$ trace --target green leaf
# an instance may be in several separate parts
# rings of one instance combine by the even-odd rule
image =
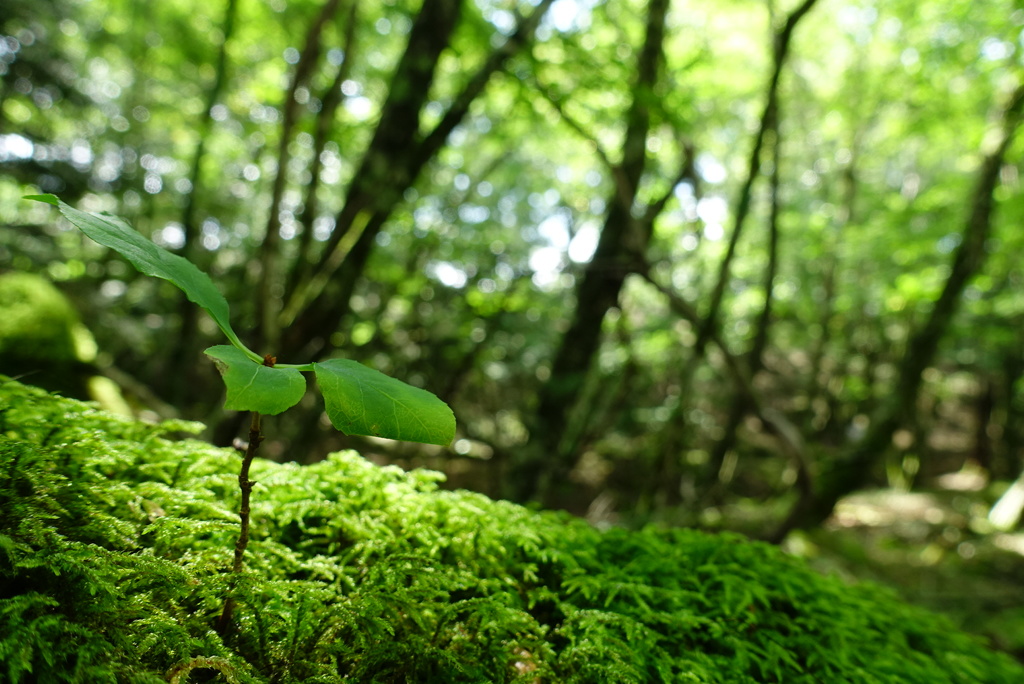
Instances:
[[[445,403],[429,392],[412,386],[351,360],[332,359],[324,362],[313,364],[317,379],[325,399],[327,413],[334,427],[350,435],[372,436],[442,445],[448,445],[455,436],[455,419],[451,410]]]
[[[268,415],[276,415],[293,406],[301,400],[306,388],[305,379],[298,370],[291,368],[274,368],[255,362],[239,349],[228,345],[218,345],[205,350],[205,354],[214,360],[227,388],[226,410],[254,411]]]
[[[259,356],[245,347],[230,326],[228,303],[209,277],[186,259],[162,248],[143,236],[118,217],[107,214],[95,214],[78,210],[61,201],[52,194],[28,196],[24,198],[51,204],[58,207],[63,215],[86,235],[98,243],[116,251],[127,259],[142,273],[170,281],[184,292],[189,299],[205,309],[232,343],[254,361],[258,360]]]

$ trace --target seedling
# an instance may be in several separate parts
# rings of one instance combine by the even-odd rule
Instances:
[[[248,480],[249,467],[262,440],[260,415],[277,415],[298,403],[307,389],[303,372],[313,372],[324,397],[327,415],[335,428],[349,435],[371,436],[441,445],[449,445],[455,434],[455,418],[449,407],[434,395],[348,359],[332,359],[316,363],[300,364],[278,363],[273,354],[260,355],[245,346],[231,327],[228,302],[207,275],[186,259],[162,248],[132,229],[124,220],[114,215],[90,213],[73,208],[52,194],[26,196],[26,198],[55,205],[67,219],[91,239],[121,254],[144,274],[168,280],[182,290],[190,300],[206,310],[231,344],[214,346],[205,351],[220,371],[227,390],[225,409],[251,412],[249,440],[239,476],[241,494],[240,529],[232,570],[235,579],[241,573],[249,529],[249,500],[253,482]],[[218,625],[222,633],[230,623],[234,602],[228,596]]]

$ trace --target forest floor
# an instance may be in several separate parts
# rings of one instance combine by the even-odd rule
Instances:
[[[961,629],[987,637],[993,646],[1024,660],[1024,534],[995,531],[987,518],[995,493],[981,475],[968,468],[916,486],[913,493],[889,489],[859,493],[841,501],[828,525],[811,533],[790,538],[785,545],[791,552],[807,558],[815,568],[860,580],[870,580],[893,588],[906,600],[948,615]]]

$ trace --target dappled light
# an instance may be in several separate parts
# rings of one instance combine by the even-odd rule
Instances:
[[[572,515],[603,531],[696,529],[769,541],[824,573],[880,582],[1022,660],[1024,653],[1024,591],[1015,580],[1024,564],[1024,191],[1024,10],[1009,0],[900,3],[800,0],[782,3],[562,0],[322,0],[115,2],[7,0],[0,26],[0,373],[137,418],[202,421],[203,438],[221,447],[245,440],[248,410],[266,413],[260,459],[310,465],[350,448],[375,465],[441,471],[449,488]],[[588,681],[581,650],[554,665],[544,641],[510,646],[507,681]],[[557,627],[532,613],[525,633],[650,635],[637,626],[594,614],[561,613]],[[268,400],[256,378],[280,378],[276,364],[314,373],[335,390],[327,398],[293,378],[285,401]],[[419,391],[452,408],[457,427],[417,425]],[[678,681],[681,673],[668,664],[620,681]],[[729,618],[752,625],[778,605],[758,604]],[[76,228],[94,221],[114,231],[96,243]],[[745,672],[759,681],[794,681],[753,665]],[[366,390],[384,402],[369,417]]]

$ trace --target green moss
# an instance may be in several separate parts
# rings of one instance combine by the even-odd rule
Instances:
[[[9,682],[120,682],[199,681],[203,673],[224,682],[961,682],[1024,682],[1024,669],[929,613],[902,604],[886,591],[820,576],[768,545],[690,531],[600,532],[566,516],[532,511],[470,493],[440,491],[437,474],[376,467],[352,453],[339,453],[314,466],[255,463],[253,530],[236,616],[238,629],[223,640],[212,628],[222,606],[236,531],[238,454],[196,441],[169,442],[163,435],[183,425],[145,426],[6,380],[0,386],[0,677]]]
[[[41,276],[29,273],[11,272],[0,276],[0,373],[24,377],[26,382],[69,396],[80,398],[97,398],[89,391],[93,370],[87,365],[96,358],[96,344],[90,332],[81,322],[72,304],[54,285]]]
[[[0,275],[0,310],[4,323],[0,330],[0,354],[7,356],[15,355],[59,362],[85,360],[79,358],[74,330],[80,324],[73,308],[61,292],[45,279],[35,274],[13,272]]]

